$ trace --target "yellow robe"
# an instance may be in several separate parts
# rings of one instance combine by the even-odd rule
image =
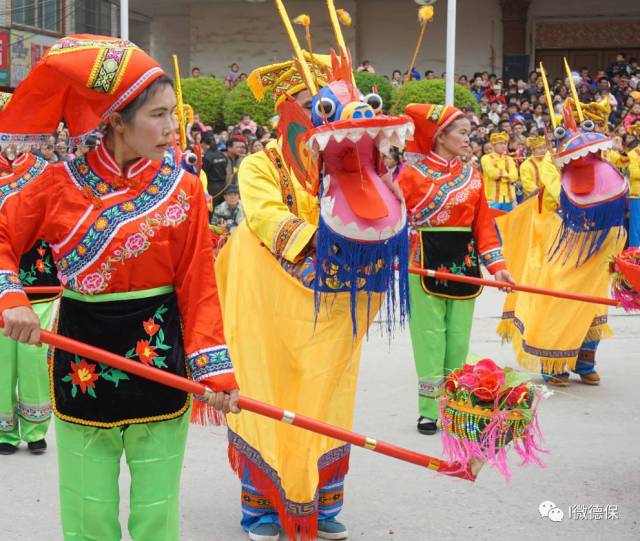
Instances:
[[[515,184],[518,179],[518,169],[514,160],[510,156],[493,153],[482,155],[481,163],[487,200],[490,203],[513,203],[516,199]]]
[[[247,396],[348,429],[352,426],[361,344],[369,323],[379,308],[381,295],[372,296],[369,313],[366,294],[360,294],[357,305],[358,334],[354,338],[350,312],[350,293],[337,293],[322,303],[316,319],[314,292],[284,268],[304,269],[306,246],[316,230],[319,214],[318,201],[306,192],[286,169],[287,183],[264,151],[245,158],[239,170],[239,185],[246,218],[231,236],[216,260],[216,273],[227,342],[241,392]],[[291,536],[296,527],[313,536],[317,518],[317,493],[319,485],[340,477],[347,472],[349,450],[342,442],[248,412],[228,416],[231,462],[238,472],[249,471],[258,489],[278,511],[281,524]],[[296,198],[291,205],[283,203],[292,192]],[[302,266],[286,263],[302,260]],[[281,255],[285,261],[278,261],[273,254]],[[274,143],[266,148],[278,151]]]
[[[628,153],[628,160],[630,192],[629,193],[630,197],[635,198],[640,198],[640,146],[637,146]]]
[[[555,246],[556,236],[562,220],[550,205],[540,207],[539,198],[531,198],[511,212],[496,219],[503,241],[503,252],[508,267],[517,283],[539,287],[602,297],[608,297],[609,277],[608,268],[611,257],[623,249],[626,237],[623,228],[612,229],[599,252],[576,268],[577,248],[573,249],[566,263],[563,257],[556,257],[549,261],[549,255]],[[529,293],[515,292],[508,295],[503,308],[503,316],[496,332],[505,340],[512,341],[517,360],[527,370],[541,370],[549,374],[558,374],[575,367],[582,343],[586,340],[598,340],[612,335],[607,319],[608,308],[604,306]],[[559,177],[556,186],[559,195]]]
[[[627,168],[629,164],[629,160],[626,155],[615,150],[611,149],[603,152],[603,157],[613,165],[617,168],[621,170]]]
[[[529,196],[538,190],[543,190],[543,204],[545,210],[556,210],[558,204],[561,187],[560,180],[560,174],[549,153],[547,152],[542,157],[532,156],[528,158],[521,164],[520,171],[520,176],[525,196]]]

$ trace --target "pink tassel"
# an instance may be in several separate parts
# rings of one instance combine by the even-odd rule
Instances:
[[[441,438],[444,454],[450,462],[459,462],[462,470],[467,468],[472,459],[476,459],[484,462],[496,468],[507,481],[511,479],[511,473],[507,458],[507,446],[498,446],[499,441],[509,428],[508,416],[511,412],[507,410],[498,411],[482,431],[479,442],[460,438],[453,434],[453,421],[445,415],[448,400],[444,398],[439,401],[440,415],[443,430]],[[532,406],[532,417],[523,433],[514,437],[513,446],[515,450],[522,459],[521,465],[534,463],[542,467],[544,466],[537,453],[547,453],[538,445],[543,441],[537,414],[537,400]]]

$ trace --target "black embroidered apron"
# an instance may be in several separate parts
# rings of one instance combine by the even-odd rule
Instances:
[[[57,329],[58,333],[129,358],[134,362],[141,362],[184,377],[189,376],[185,355],[177,299],[171,287],[143,291],[89,296],[65,291],[61,300]],[[52,356],[51,375],[54,413],[63,420],[78,424],[104,428],[172,419],[184,414],[189,408],[190,398],[187,393],[121,371],[87,358],[83,358],[56,348]]]
[[[454,227],[421,227],[416,229],[419,236],[419,248],[421,268],[480,278],[481,275],[475,241],[470,228]],[[455,299],[469,299],[477,297],[482,292],[482,286],[451,281],[443,281],[433,277],[421,276],[421,283],[425,292],[436,297]]]

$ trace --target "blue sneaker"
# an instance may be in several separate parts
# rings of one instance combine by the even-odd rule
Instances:
[[[250,530],[249,535],[249,539],[252,541],[278,541],[280,534],[280,530],[277,524],[271,523],[266,523],[257,525]]]
[[[335,519],[328,519],[318,521],[318,536],[320,539],[337,540],[343,540],[348,538],[348,532],[346,527]]]

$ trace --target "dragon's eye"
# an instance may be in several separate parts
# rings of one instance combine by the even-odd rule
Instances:
[[[566,133],[565,129],[561,126],[557,126],[554,131],[554,135],[556,139],[562,139],[565,137]]]
[[[330,98],[326,97],[322,97],[317,100],[315,107],[315,112],[318,117],[323,117],[323,111],[327,118],[331,118],[335,114],[336,110],[336,105],[334,101]]]
[[[586,131],[592,131],[595,129],[595,125],[593,121],[589,119],[586,119],[582,122],[581,127]]]
[[[383,105],[383,100],[379,95],[374,93],[370,93],[364,97],[362,101],[367,104],[372,108],[375,113],[381,112]]]

